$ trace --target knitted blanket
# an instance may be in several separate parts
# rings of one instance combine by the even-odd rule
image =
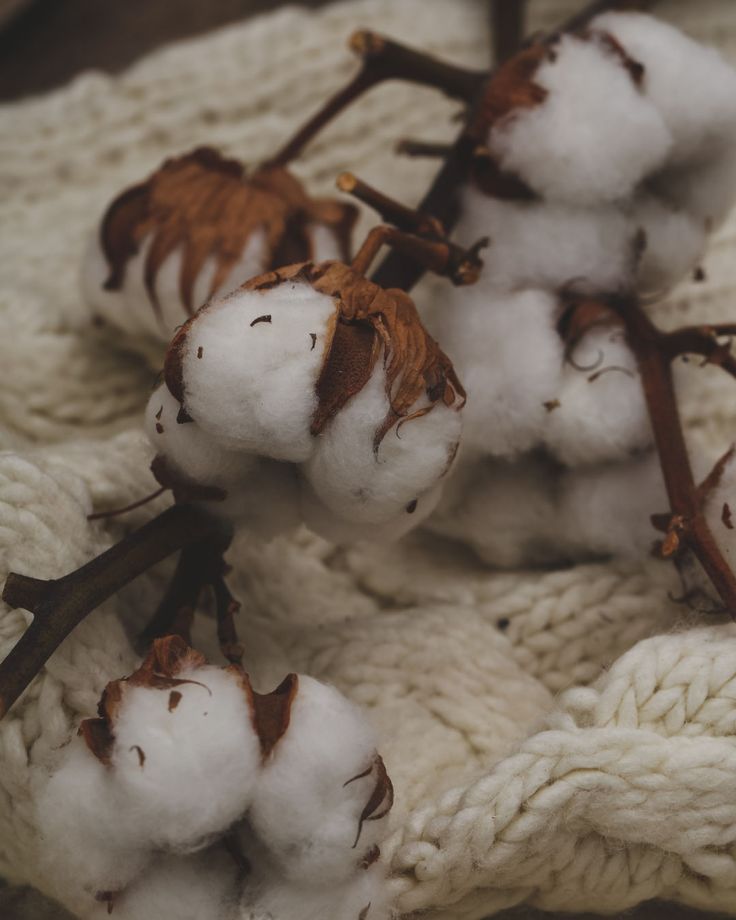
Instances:
[[[400,912],[472,920],[524,901],[549,909],[615,911],[656,896],[736,913],[736,627],[672,601],[680,588],[671,568],[651,560],[580,565],[560,571],[489,572],[461,548],[420,533],[395,546],[340,549],[303,532],[262,545],[242,535],[230,551],[231,587],[244,604],[239,627],[255,684],[266,690],[292,669],[328,680],[371,713],[397,793],[391,834],[382,849]],[[0,146],[0,294],[3,328],[0,347],[0,581],[11,570],[51,579],[76,567],[166,506],[164,497],[122,518],[89,523],[88,513],[130,503],[156,488],[139,422],[160,354],[146,360],[91,325],[75,277],[86,238],[112,194],[151,171],[166,156],[208,142],[252,164],[264,157],[352,71],[344,40],[358,25],[377,29],[471,67],[488,61],[486,5],[470,0],[348,0],[314,13],[291,7],[155,53],[118,78],[89,73],[49,96],[2,107]],[[62,646],[0,727],[0,873],[13,883],[31,884],[73,908],[68,892],[37,875],[35,799],[52,752],[67,741],[81,718],[92,715],[105,682],[131,671],[137,662],[130,639],[157,603],[171,569],[170,561],[141,578],[95,612]],[[437,165],[398,158],[391,151],[399,135],[442,141],[453,135],[456,106],[427,89],[391,84],[376,90],[321,135],[295,169],[316,193],[330,191],[335,175],[345,167],[408,203],[419,199]],[[707,252],[705,284],[684,284],[657,312],[661,325],[734,319],[736,220],[731,220]],[[734,389],[715,372],[692,368],[684,408],[690,439],[704,453],[721,453],[734,431]],[[662,0],[660,14],[701,40],[715,44],[736,63],[736,5],[728,0]],[[29,621],[29,613],[1,606],[0,657],[8,652]],[[578,2],[547,0],[530,4],[534,28],[557,23]],[[197,620],[196,642],[216,658],[211,620]]]

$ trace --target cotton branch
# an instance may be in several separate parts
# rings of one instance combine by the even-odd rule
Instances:
[[[709,362],[718,364],[735,377],[733,356],[724,354],[716,336],[731,333],[733,326],[689,327],[666,334],[657,329],[636,300],[629,299],[619,304],[619,311],[626,325],[628,343],[636,357],[671,510],[671,516],[667,525],[669,541],[665,540],[665,555],[671,555],[683,545],[692,550],[716,589],[730,615],[736,619],[736,579],[719,548],[703,513],[702,491],[696,484],[691,467],[673,384],[672,361],[679,356],[692,353],[703,354]]]
[[[272,166],[284,166],[294,160],[321,129],[368,90],[381,83],[390,80],[400,80],[434,88],[454,98],[468,102],[474,97],[480,85],[485,81],[486,73],[454,66],[409,48],[371,31],[363,30],[354,33],[350,40],[350,48],[362,58],[362,66],[359,72],[344,88],[340,90],[287,141],[265,165]]]
[[[491,0],[491,22],[493,46],[493,63],[498,63],[510,57],[520,46],[525,34],[525,22],[526,0]]]
[[[0,664],[0,719],[4,716],[62,642],[89,613],[138,576],[177,550],[194,545],[211,544],[223,548],[229,544],[231,535],[227,527],[213,516],[191,505],[175,505],[79,569],[58,579],[44,580],[14,573],[8,576],[2,595],[3,600],[12,607],[29,610],[35,616],[32,623],[10,653]]]

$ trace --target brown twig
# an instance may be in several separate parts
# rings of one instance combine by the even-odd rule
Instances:
[[[350,40],[350,48],[362,58],[362,66],[357,75],[310,118],[267,162],[268,166],[284,166],[294,160],[321,129],[368,90],[381,83],[390,80],[400,80],[435,88],[452,97],[469,103],[487,76],[486,72],[469,70],[446,63],[426,54],[407,47],[371,31],[362,30],[354,33]]]
[[[431,142],[408,138],[398,140],[395,146],[395,153],[414,158],[424,157],[429,158],[444,158],[450,153],[452,145],[444,142]]]
[[[392,224],[401,230],[431,239],[446,240],[446,233],[440,221],[430,215],[409,208],[391,198],[359,179],[351,172],[343,172],[337,177],[336,184],[340,190],[349,194],[366,204],[378,213],[383,220]]]
[[[526,0],[491,0],[491,30],[493,49],[493,63],[498,63],[507,59],[520,47],[525,33],[525,22]]]
[[[666,334],[657,329],[635,298],[619,301],[618,308],[626,326],[628,344],[636,357],[671,510],[665,554],[670,556],[684,544],[692,550],[716,589],[730,615],[736,618],[736,578],[720,550],[704,516],[700,491],[694,479],[677,404],[672,375],[672,362],[680,353],[694,351],[701,344],[706,350],[713,337],[702,330],[730,327],[692,327]]]
[[[43,580],[11,572],[8,577],[1,597],[10,607],[27,609],[34,614],[33,622],[0,666],[0,718],[2,718],[61,643],[88,614],[125,585],[177,550],[187,546],[212,540],[221,545],[230,536],[228,527],[209,513],[190,505],[177,505],[170,508],[79,569],[58,579]]]

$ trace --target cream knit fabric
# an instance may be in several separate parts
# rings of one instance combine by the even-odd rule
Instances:
[[[547,908],[617,910],[656,896],[736,913],[736,628],[672,603],[679,586],[670,569],[652,561],[582,565],[556,572],[489,573],[460,549],[420,533],[397,547],[337,549],[302,533],[262,546],[242,536],[230,552],[250,670],[263,690],[294,668],[331,681],[372,713],[398,794],[392,835],[383,848],[400,912],[471,920],[524,900]],[[139,422],[152,377],[149,365],[90,327],[75,278],[86,235],[115,191],[145,175],[166,155],[208,142],[252,163],[264,156],[352,70],[344,39],[358,25],[373,27],[472,66],[486,62],[486,5],[472,0],[348,0],[315,13],[290,8],[156,53],[116,79],[90,73],[47,97],[3,107],[0,141],[1,276],[0,414],[0,579],[9,569],[49,578],[68,572],[166,504],[163,499],[123,518],[89,525],[87,513],[138,499],[154,486]],[[170,562],[130,586],[87,620],[62,647],[0,728],[0,872],[13,882],[32,884],[76,908],[64,884],[37,875],[34,800],[53,758],[80,718],[91,714],[105,682],[131,670],[136,659],[128,638],[149,614],[171,568]],[[430,180],[434,164],[396,159],[390,150],[398,135],[440,140],[451,135],[454,106],[428,90],[393,84],[375,91],[314,143],[298,169],[316,191],[329,191],[335,174],[345,167],[407,201],[416,200]],[[659,311],[662,324],[734,318],[736,220],[713,243],[706,260],[707,284],[687,284]],[[719,453],[734,432],[734,388],[715,373],[695,369],[684,408],[692,438],[706,453]],[[736,59],[736,4],[727,0],[662,0],[661,15]],[[7,653],[28,621],[28,614],[1,609],[0,655]],[[577,2],[537,0],[531,6],[537,28],[559,21]],[[213,625],[204,618],[197,625],[203,646],[212,645]]]

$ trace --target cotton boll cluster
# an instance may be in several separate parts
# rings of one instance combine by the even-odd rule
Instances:
[[[102,917],[109,906],[124,919],[148,920],[164,916],[208,920],[254,916],[276,909],[279,920],[305,915],[334,920],[360,915],[372,904],[370,917],[386,918],[384,873],[377,860],[394,794],[371,729],[361,711],[334,689],[306,676],[289,675],[271,694],[255,693],[246,674],[236,667],[214,668],[177,637],[157,640],[150,655],[132,676],[109,684],[99,706],[100,717],[83,722],[78,736],[64,750],[38,801],[38,819],[42,837],[40,857],[51,880],[67,891],[89,919]]]
[[[223,299],[211,301],[181,328],[168,350],[165,366],[165,384],[150,397],[145,427],[157,454],[153,472],[183,500],[207,500],[212,510],[261,533],[284,531],[302,519],[320,535],[341,540],[396,538],[431,513],[458,446],[464,393],[447,358],[423,329],[412,301],[400,291],[387,292],[339,262],[299,264],[256,278]]]
[[[332,200],[310,198],[296,179],[283,168],[264,167],[247,176],[241,163],[226,158],[213,148],[204,147],[167,161],[145,181],[124,191],[108,206],[98,230],[91,241],[82,266],[82,287],[85,298],[97,316],[131,336],[168,342],[175,329],[210,297],[227,293],[254,276],[285,263],[308,259],[346,258],[350,234],[357,212],[351,205]]]
[[[709,232],[731,206],[735,195],[736,73],[715,54],[646,15],[609,14],[593,21],[589,31],[527,46],[498,70],[468,131],[480,148],[470,168],[458,233],[461,243],[486,233],[491,239],[480,280],[472,289],[447,291],[431,307],[426,321],[454,362],[469,394],[458,479],[446,493],[430,526],[470,543],[489,563],[507,565],[592,554],[645,550],[653,537],[647,515],[667,508],[658,473],[637,458],[651,450],[653,439],[639,371],[621,319],[626,297],[661,295],[697,268]],[[632,529],[629,541],[607,513],[588,513],[587,508],[615,509],[615,488],[621,488],[620,516]],[[628,514],[630,495],[645,497],[638,513],[634,502]],[[513,534],[505,547],[498,533]],[[491,482],[492,470],[500,477],[498,487]]]

